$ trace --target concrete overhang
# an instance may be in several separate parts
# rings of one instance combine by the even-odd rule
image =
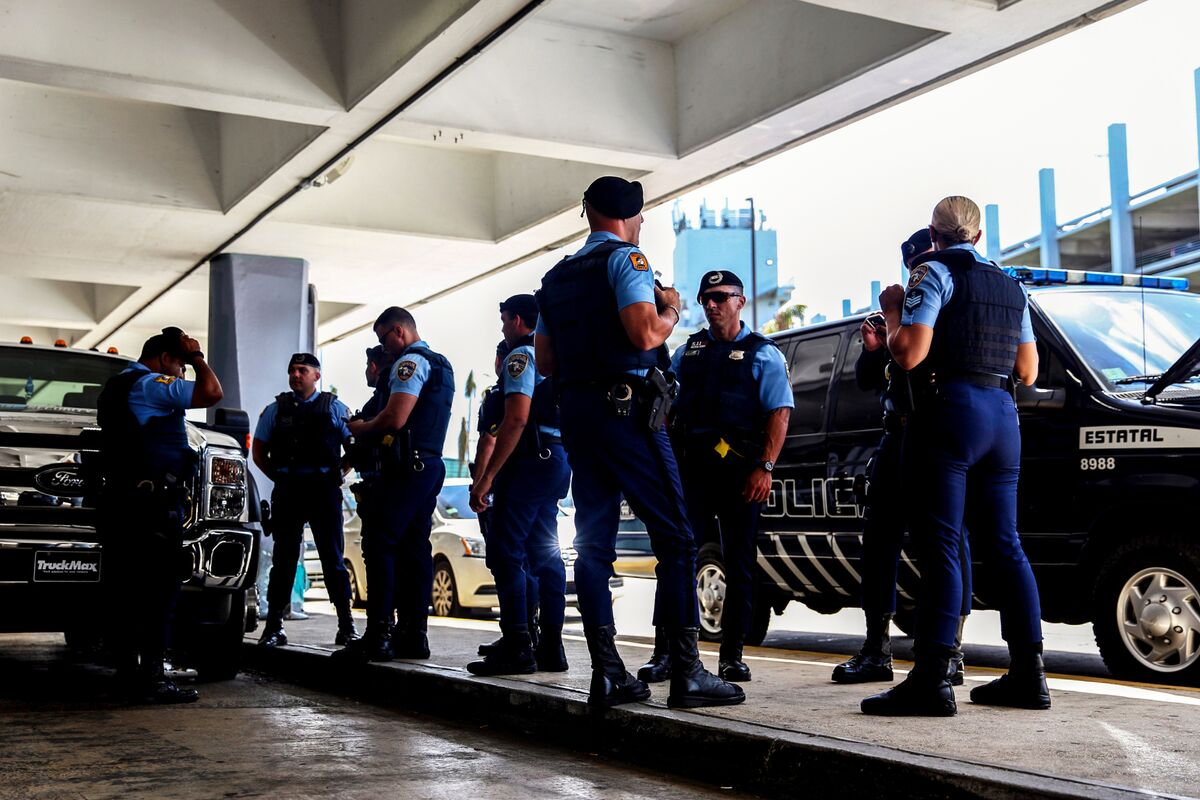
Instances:
[[[1131,6],[1140,0],[440,0],[191,0],[183,4],[149,0],[0,0],[0,271],[11,290],[0,304],[0,336],[65,336],[79,346],[116,344],[126,351],[168,322],[202,332],[207,321],[206,257],[220,250],[306,258],[323,305],[319,339],[331,340],[368,322],[386,304],[412,305],[569,241],[582,231],[577,199],[592,177],[608,172],[641,179],[654,204],[1036,44]]]

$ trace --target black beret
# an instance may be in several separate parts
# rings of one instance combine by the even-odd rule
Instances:
[[[511,350],[506,340],[501,339],[496,348],[496,355],[502,358],[507,356]]]
[[[392,357],[381,344],[366,349],[366,355],[369,361],[381,367],[385,367],[393,361]]]
[[[932,240],[928,227],[920,229],[914,233],[906,241],[901,244],[902,257],[906,266],[911,258],[916,255],[927,251],[932,248]]]
[[[304,365],[319,369],[321,366],[319,361],[314,354],[306,353],[297,353],[292,355],[288,365],[289,369],[293,366],[300,365]]]
[[[701,302],[701,296],[705,290],[713,287],[722,285],[733,286],[744,289],[744,285],[741,279],[733,272],[727,270],[719,271],[709,271],[701,278],[697,295],[697,302]]]
[[[518,316],[530,327],[535,327],[538,321],[539,309],[533,294],[517,294],[500,303],[499,310]]]
[[[642,184],[636,181],[630,182],[617,176],[604,176],[593,181],[583,195],[586,205],[605,217],[622,220],[637,216],[642,210],[644,203]]]

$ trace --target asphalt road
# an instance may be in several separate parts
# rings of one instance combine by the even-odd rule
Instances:
[[[558,798],[724,798],[745,796],[580,754],[554,749],[522,736],[364,705],[338,696],[303,689],[260,676],[245,675],[233,681],[200,685],[201,701],[192,705],[167,707],[126,707],[112,695],[109,671],[72,662],[60,635],[0,635],[0,799],[48,799],[261,797],[266,798],[478,798],[554,800]]]

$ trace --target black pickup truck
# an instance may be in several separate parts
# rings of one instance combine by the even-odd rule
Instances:
[[[104,630],[119,622],[104,599],[105,539],[96,531],[94,505],[98,480],[87,466],[99,440],[96,425],[97,398],[106,380],[128,367],[130,359],[114,354],[26,344],[0,344],[0,632],[62,631],[73,646],[96,647]],[[256,627],[254,582],[257,566],[257,500],[246,462],[247,417],[243,411],[219,409],[214,426],[188,422],[188,441],[198,454],[199,470],[191,482],[189,515],[180,554],[180,577],[184,587],[177,608],[171,655],[174,665],[194,667],[204,679],[224,679],[236,676],[243,635]],[[138,608],[126,608],[119,613],[138,614]]]

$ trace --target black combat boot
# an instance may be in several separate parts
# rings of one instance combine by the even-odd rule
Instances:
[[[861,703],[861,712],[868,715],[949,717],[958,713],[953,690],[948,680],[949,664],[953,649],[938,645],[923,645],[918,643],[916,663],[906,679],[896,686],[882,693],[865,698]]]
[[[338,626],[338,630],[335,639],[335,645],[344,646],[360,638],[351,613],[349,602],[347,601],[344,605],[337,608]]]
[[[162,659],[148,665],[143,665],[146,670],[143,674],[140,689],[134,701],[150,704],[179,704],[195,702],[199,699],[199,692],[193,688],[181,688],[171,679],[165,675]]]
[[[396,659],[415,660],[423,660],[430,658],[430,652],[427,634],[426,630],[414,628],[404,629],[397,628],[391,640],[391,645]]]
[[[562,640],[561,630],[557,631],[548,631],[542,630],[534,646],[534,653],[538,671],[547,672],[566,672],[569,668]]]
[[[751,682],[751,672],[748,666],[743,662],[743,644],[741,640],[733,638],[730,633],[726,632],[719,651],[718,676],[723,680],[731,682]]]
[[[670,678],[671,674],[669,646],[667,639],[667,633],[665,628],[658,626],[655,629],[655,640],[653,652],[648,662],[639,669],[637,675],[638,679],[648,684],[662,682]]]
[[[744,691],[738,686],[721,679],[708,672],[700,661],[697,646],[698,628],[673,628],[667,632],[671,659],[671,677],[668,708],[692,708],[739,704],[745,701]]]
[[[968,617],[964,615],[959,618],[958,628],[956,634],[954,651],[950,659],[948,677],[951,686],[962,686],[965,679],[965,659],[962,647],[963,633],[967,618]]]
[[[585,635],[591,658],[592,673],[588,703],[593,706],[606,708],[625,703],[648,700],[650,696],[649,686],[627,672],[615,645],[616,629],[614,625],[600,626],[585,626]]]
[[[1006,674],[987,684],[973,688],[970,695],[973,703],[1035,710],[1043,710],[1051,708],[1051,699],[1047,684],[1042,654],[1043,650],[1042,642],[1022,647],[1010,645],[1010,668]]]
[[[380,662],[392,661],[395,657],[392,647],[391,627],[388,622],[368,622],[364,636],[351,640],[340,650],[334,652],[331,657],[340,662],[360,664],[364,664],[369,661]]]
[[[478,656],[486,656],[495,652],[499,652],[503,644],[504,638],[503,636],[489,643],[480,644],[477,649]]]
[[[287,645],[288,640],[282,624],[282,612],[270,611],[264,624],[264,629],[257,645],[268,649]]]
[[[893,680],[893,665],[889,632],[892,614],[866,615],[867,628],[865,640],[860,652],[847,661],[835,667],[832,674],[832,680],[837,683],[850,684],[869,682],[889,682]]]
[[[505,631],[499,651],[490,653],[481,660],[468,663],[467,668],[470,673],[481,676],[531,674],[537,670],[538,664],[534,656],[529,631],[521,627]]]

